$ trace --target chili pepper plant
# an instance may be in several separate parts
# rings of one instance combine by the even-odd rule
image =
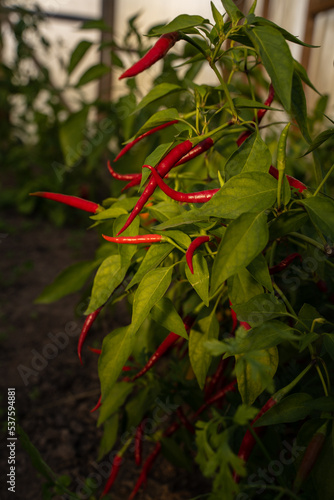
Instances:
[[[288,42],[307,45],[274,23],[256,15],[256,0],[248,13],[242,13],[232,0],[222,0],[221,12],[212,4],[213,23],[199,16],[182,15],[150,31],[152,47],[119,77],[124,85],[134,89],[136,76],[157,64],[164,68],[148,93],[137,100],[132,137],[110,155],[108,166],[112,182],[122,185],[122,195],[98,202],[42,192],[33,194],[91,212],[89,226],[101,235],[101,245],[93,261],[70,269],[43,292],[40,300],[46,302],[51,294],[71,292],[71,275],[79,276],[82,283],[97,269],[89,293],[85,320],[78,344],[79,361],[97,354],[102,396],[94,409],[99,410],[98,425],[106,427],[99,458],[110,461],[110,476],[99,494],[113,498],[112,489],[126,460],[134,460],[139,467],[130,500],[145,486],[151,468],[161,453],[177,467],[200,472],[209,480],[206,493],[197,498],[232,500],[254,498],[329,499],[334,497],[333,421],[334,401],[332,393],[334,348],[333,314],[334,306],[334,203],[330,180],[334,167],[322,160],[318,148],[333,137],[332,121],[326,118],[328,128],[320,133],[309,123],[304,88],[313,87],[304,68],[292,57]],[[115,329],[90,353],[99,318],[122,301],[126,303],[129,311],[128,325]],[[203,67],[211,69],[212,77],[204,84],[193,83],[197,74]],[[147,152],[144,163],[135,163],[143,146]],[[141,124],[143,109],[150,109],[152,115]],[[301,154],[293,156],[296,142]]]

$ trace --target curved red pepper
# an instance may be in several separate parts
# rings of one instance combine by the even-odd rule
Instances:
[[[139,179],[139,184],[141,179],[141,174],[137,173],[121,174],[114,171],[111,165],[109,159],[107,163],[108,169],[113,178],[124,181],[131,181]]]
[[[204,203],[210,200],[214,194],[218,192],[219,188],[191,193],[185,193],[176,191],[165,184],[161,177],[156,170],[149,166],[145,164],[144,168],[148,168],[150,169],[157,184],[164,193],[172,199],[178,201],[185,203]]]
[[[197,418],[202,412],[214,403],[220,400],[225,397],[227,393],[236,391],[236,385],[237,381],[235,378],[230,384],[226,385],[226,386],[211,397],[196,411],[193,417],[193,418]]]
[[[95,412],[102,404],[102,397],[100,394],[100,396],[97,403],[94,408],[90,410],[91,413]]]
[[[41,197],[62,203],[91,213],[95,213],[101,208],[99,204],[90,201],[74,196],[57,193],[47,192],[36,192],[34,193],[30,193],[30,196],[36,196]]]
[[[189,151],[192,147],[192,144],[188,139],[180,144],[174,147],[160,162],[157,166],[156,169],[161,177],[164,177],[173,167],[177,161]],[[134,219],[140,212],[154,191],[157,186],[156,180],[152,176],[148,184],[139,199],[128,218],[125,224],[122,228],[117,234],[118,237],[131,223]]]
[[[194,274],[192,261],[194,252],[198,247],[204,243],[209,241],[211,237],[207,236],[199,236],[192,241],[188,248],[186,252],[186,261],[190,270],[193,275],[193,272]]]
[[[135,452],[134,450],[135,458],[135,462],[137,466],[141,465],[142,459],[142,447],[144,430],[143,423],[144,425],[144,420],[137,426],[135,434]]]
[[[179,120],[176,119],[155,127],[148,131],[142,134],[138,137],[129,143],[124,146],[124,147],[119,153],[114,160],[115,163],[118,159],[119,159],[127,152],[136,144],[143,139],[148,136],[155,133],[156,132],[163,129],[175,124],[178,123]],[[137,175],[139,174],[135,174],[133,175]]]
[[[286,178],[290,186],[291,187],[296,189],[301,193],[308,188],[307,187],[307,186],[297,179],[291,176],[287,175],[286,174]],[[270,166],[269,173],[271,175],[276,179],[278,179],[279,175],[278,171],[274,166]]]
[[[164,34],[160,37],[152,48],[138,61],[121,75],[118,79],[133,77],[152,66],[156,62],[165,56],[166,54],[174,45],[180,38],[179,32],[172,32]]]
[[[179,160],[175,165],[175,167],[183,164],[195,158],[212,147],[214,145],[214,141],[210,138],[206,138],[193,147],[190,151]]]
[[[96,310],[92,313],[87,316],[83,326],[79,337],[77,351],[81,364],[82,364],[82,360],[81,353],[84,342],[91,327],[96,318],[100,312],[103,306],[102,306]]]
[[[278,264],[269,268],[269,271],[270,275],[275,274],[285,269],[297,258],[302,262],[302,256],[298,253],[293,253],[289,255]]]
[[[113,461],[109,478],[108,479],[104,489],[100,497],[101,498],[102,498],[108,493],[116,478],[118,474],[123,461],[123,460],[122,456],[118,455],[116,455]]]
[[[151,234],[132,236],[127,236],[121,237],[117,236],[115,237],[107,236],[102,234],[103,238],[108,241],[120,244],[130,244],[151,243],[160,242],[165,240],[165,239],[162,235],[156,234]]]
[[[161,443],[157,442],[153,451],[148,457],[145,462],[142,469],[141,473],[129,498],[128,500],[133,500],[143,483],[146,483],[147,477],[147,475],[153,464],[161,450]]]

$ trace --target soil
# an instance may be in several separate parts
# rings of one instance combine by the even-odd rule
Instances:
[[[72,294],[49,305],[33,303],[39,294],[64,268],[80,260],[91,259],[98,244],[95,233],[78,228],[53,228],[48,222],[10,213],[5,215],[0,230],[0,269],[1,283],[0,294],[1,316],[0,382],[3,406],[1,414],[5,422],[7,418],[7,387],[15,388],[15,401],[17,421],[53,472],[58,475],[68,475],[71,479],[70,490],[77,493],[81,492],[85,478],[89,477],[100,484],[92,496],[83,493],[82,498],[99,498],[109,472],[101,469],[98,475],[97,457],[102,430],[96,426],[98,412],[90,413],[97,401],[100,393],[97,369],[97,355],[84,352],[84,366],[80,365],[76,352],[77,340],[84,318],[75,314],[81,299],[81,294]],[[150,474],[146,489],[137,495],[138,500],[185,500],[193,498],[208,490],[197,472],[191,474],[175,468],[160,455]],[[37,500],[45,498],[65,498],[60,496],[42,496],[46,481],[34,468],[28,455],[22,448],[20,442],[16,441],[16,497],[7,490],[8,459],[7,436],[2,425],[0,467],[0,499],[17,498],[24,500]],[[130,455],[125,457],[125,462],[112,490],[111,499],[127,498],[135,483],[140,471]],[[113,317],[103,316],[92,333],[97,344],[101,344],[102,338],[113,329],[129,322],[127,312],[121,303]]]

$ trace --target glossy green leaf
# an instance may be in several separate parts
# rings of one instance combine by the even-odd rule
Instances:
[[[212,272],[211,291],[212,295],[222,283],[228,278],[252,262],[252,261],[263,249],[268,241],[268,230],[265,213],[255,214],[250,214],[246,213],[230,223],[220,244],[218,250],[214,263]]]
[[[265,18],[257,16],[253,21],[254,25],[255,24],[272,27],[278,30],[284,37],[287,40],[302,46],[313,48],[317,47],[318,46],[308,44],[304,42],[295,36],[293,35],[283,28],[275,23]]]
[[[263,286],[268,290],[272,292],[273,290],[272,282],[271,277],[269,273],[269,268],[264,256],[260,253],[247,267],[247,269],[255,280]]]
[[[179,204],[174,202],[167,201],[165,202],[161,202],[151,207],[148,207],[149,212],[152,217],[164,223],[164,221],[168,221],[172,218],[173,219],[179,216],[185,212]],[[160,230],[160,225],[155,228]]]
[[[170,253],[174,248],[171,244],[167,243],[160,243],[156,245],[151,245],[146,254],[143,260],[140,265],[138,270],[127,287],[127,290],[136,284],[139,283],[146,274],[157,267]]]
[[[106,400],[113,389],[122,369],[133,350],[135,344],[136,338],[134,330],[129,326],[118,328],[104,338],[102,346],[102,352],[99,357],[98,368],[99,376],[101,384],[101,388],[102,400]]]
[[[114,219],[124,214],[128,214],[128,213],[124,208],[116,206],[111,206],[111,207],[105,210],[100,212],[96,215],[90,217],[91,219],[96,220],[105,220]]]
[[[247,303],[235,306],[234,309],[239,320],[247,322],[251,325],[254,326],[261,324],[262,322],[270,320],[277,317],[286,315],[287,313],[284,303],[276,298],[274,294],[263,294],[252,298]]]
[[[309,220],[307,215],[304,210],[298,209],[296,210],[291,210],[282,213],[270,223],[269,230],[269,239],[272,240],[285,236],[290,233],[298,231]]]
[[[188,266],[186,264],[186,276],[189,282],[207,307],[209,304],[209,272],[207,263],[205,257],[200,253],[198,252],[193,255],[193,267],[194,273],[192,274]]]
[[[134,137],[137,137],[154,128],[167,122],[172,121],[179,118],[179,114],[176,108],[170,108],[168,109],[161,110],[153,114],[137,132]]]
[[[97,460],[98,462],[101,461],[104,456],[111,451],[116,442],[118,434],[119,420],[119,416],[116,414],[114,414],[106,421],[103,427],[103,434],[102,438],[100,442],[98,455]]]
[[[71,74],[72,72],[81,60],[92,45],[92,42],[85,40],[81,40],[77,45],[73,51],[71,55],[70,61],[68,67],[68,74]]]
[[[169,238],[185,249],[187,249],[191,243],[191,239],[188,235],[181,231],[173,230],[168,230],[170,231],[165,231],[161,232],[161,234]]]
[[[236,363],[235,367],[238,387],[243,403],[251,406],[258,396],[267,388],[272,386],[272,380],[276,372],[278,364],[278,352],[276,347],[271,348],[266,350],[252,351],[248,353],[236,356]]]
[[[294,71],[293,78],[292,86],[291,105],[291,110],[294,117],[302,133],[304,138],[308,143],[312,142],[309,132],[308,128],[307,109],[306,100],[303,87],[302,82],[300,77],[296,71]]]
[[[285,109],[290,111],[291,103],[291,94],[294,65],[290,50],[282,34],[277,29],[267,25],[263,26],[259,25],[245,31],[261,56],[262,62],[266,69],[272,81],[273,86]]]
[[[313,399],[308,393],[297,393],[295,394],[289,395],[266,412],[254,425],[256,427],[263,425],[276,425],[282,423],[286,423],[295,422],[303,419],[310,413],[310,409],[304,405]]]
[[[184,323],[174,306],[170,299],[163,297],[153,307],[151,311],[151,315],[154,321],[161,325],[168,330],[188,340],[188,335],[185,328]]]
[[[133,384],[126,382],[120,382],[115,384],[112,391],[103,399],[103,403],[100,408],[99,416],[97,425],[99,426],[103,423],[110,417],[114,414],[118,412],[119,408],[122,406],[133,389]]]
[[[224,8],[232,22],[233,25],[236,25],[240,19],[244,17],[243,13],[237,8],[236,3],[232,0],[221,0]]]
[[[121,258],[121,268],[128,268],[130,264],[132,258],[137,250],[137,245],[131,244],[118,244],[118,251]],[[121,236],[135,236],[139,234],[139,230],[140,222],[139,217],[136,217],[129,227],[128,227],[123,231]],[[128,214],[124,215],[121,215],[115,220],[113,228],[113,234],[115,235],[119,232],[126,222],[128,218]]]
[[[298,61],[294,60],[295,73],[296,71],[304,83],[305,83],[316,92],[320,95],[321,95],[318,91],[314,86],[310,80],[304,67]]]
[[[55,279],[53,283],[47,286],[35,301],[37,303],[42,303],[47,304],[58,300],[72,293],[76,292],[82,288],[94,270],[98,267],[102,260],[97,260],[92,262],[93,261],[80,262],[72,265],[60,273]]]
[[[327,197],[315,196],[300,201],[305,207],[310,218],[314,225],[320,229],[324,234],[327,238],[328,237],[334,242],[334,202],[331,198]]]
[[[220,29],[224,26],[224,21],[223,16],[218,10],[215,6],[212,1],[210,2],[212,14],[215,21],[217,27]]]
[[[92,290],[89,304],[85,314],[89,314],[93,312],[106,302],[117,287],[121,284],[125,277],[127,269],[126,267],[122,268],[121,265],[121,259],[120,255],[112,255],[103,261],[98,270],[95,277]]]
[[[169,83],[162,83],[153,87],[153,88],[139,103],[136,108],[136,112],[142,109],[149,104],[156,100],[166,96],[174,92],[179,92],[183,90],[180,86],[175,84]]]
[[[184,14],[178,16],[172,21],[166,25],[161,27],[155,28],[151,32],[156,35],[160,35],[171,32],[176,31],[184,31],[190,28],[196,27],[208,22],[209,21],[201,16],[195,15],[190,15]]]
[[[262,172],[267,173],[271,164],[272,159],[269,149],[258,133],[253,133],[237,150],[232,153],[225,166],[225,170],[226,180],[242,172]]]
[[[91,82],[92,81],[100,78],[105,75],[111,71],[109,67],[104,64],[97,64],[95,65],[90,67],[80,78],[75,87],[79,87]]]
[[[211,216],[230,219],[235,219],[246,212],[258,213],[271,207],[274,203],[276,199],[277,189],[277,182],[270,174],[259,172],[246,172],[235,176],[228,180],[218,192],[200,209],[195,212],[196,216],[200,216],[204,217]],[[188,217],[191,217],[192,212],[188,212]]]
[[[150,312],[153,307],[165,294],[170,284],[172,275],[173,267],[154,269],[146,274],[141,281],[135,294],[133,303],[132,320],[131,327],[132,331],[138,331],[138,330]]]
[[[197,321],[195,328],[191,329],[189,336],[189,357],[192,368],[196,376],[199,385],[201,389],[204,387],[206,376],[211,363],[211,359],[212,357],[204,347],[205,342],[212,339],[217,339],[219,334],[219,324],[216,315],[214,308],[209,315],[202,315],[201,319]]]
[[[319,147],[326,141],[333,137],[334,133],[334,128],[331,128],[320,133],[312,142],[307,150],[304,154],[303,156],[305,156]]]
[[[233,305],[241,304],[246,302],[255,296],[263,293],[263,288],[252,276],[246,268],[243,268],[235,274],[229,278],[227,284],[228,284],[229,298]]]

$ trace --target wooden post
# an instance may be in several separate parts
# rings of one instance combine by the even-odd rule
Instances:
[[[334,8],[334,0],[309,0],[307,19],[306,23],[304,41],[309,44],[313,44],[312,43],[314,28],[314,24],[316,15],[324,11],[329,10]],[[302,65],[307,69],[309,61],[310,55],[310,48],[304,46],[302,57]]]
[[[114,19],[115,13],[115,0],[102,0],[102,17],[105,23],[110,27],[110,31],[104,32],[104,30],[101,34],[101,43],[111,42],[113,38]],[[99,98],[103,101],[110,101],[112,94],[112,69],[110,72],[102,76],[99,82]],[[102,64],[111,65],[111,56],[110,58],[111,47],[105,47],[107,48],[102,48],[100,61]]]

